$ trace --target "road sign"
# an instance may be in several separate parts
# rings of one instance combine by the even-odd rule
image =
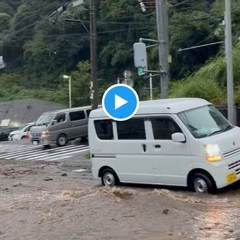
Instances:
[[[125,70],[123,74],[124,78],[128,79],[131,78],[131,71]]]

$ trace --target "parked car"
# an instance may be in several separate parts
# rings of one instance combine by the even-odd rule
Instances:
[[[34,124],[34,122],[30,122],[32,123],[28,123],[24,125],[16,130],[11,132],[8,137],[9,141],[19,140],[26,139],[28,138],[30,133],[29,132],[31,128]]]
[[[8,141],[9,140],[8,137],[11,132],[19,128],[17,127],[8,127],[0,130],[0,141]]]
[[[41,144],[45,147],[55,144],[60,147],[65,146],[69,141],[74,140],[78,138],[87,138],[88,134],[88,117],[91,110],[91,106],[87,106],[85,107],[81,107],[69,109],[65,109],[43,113],[38,119],[35,124],[31,129],[30,137],[32,144]]]

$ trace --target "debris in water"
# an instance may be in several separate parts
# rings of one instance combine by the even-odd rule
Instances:
[[[52,181],[54,179],[50,178],[46,178],[46,179],[43,180],[45,181]]]
[[[65,173],[64,173],[60,176],[69,176]]]
[[[205,226],[200,228],[200,230],[210,230],[216,227],[216,225],[214,224],[209,224],[205,225]]]
[[[164,209],[162,213],[163,214],[168,214],[169,210],[170,209]]]
[[[11,187],[17,187],[23,185],[20,183],[18,184],[16,184]]]

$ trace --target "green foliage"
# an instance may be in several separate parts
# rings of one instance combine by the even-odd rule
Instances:
[[[0,13],[0,32],[2,32],[4,30],[8,29],[10,24],[11,16],[9,14],[5,13]]]
[[[63,73],[72,76],[72,90],[73,106],[90,105],[89,93],[90,71],[89,59],[90,55],[89,32],[90,27],[89,20],[89,8],[87,0],[82,6],[75,8],[68,8],[66,12],[54,17],[50,21],[49,16],[62,5],[62,0],[1,0],[0,7],[0,52],[7,64],[6,69],[0,71],[0,100],[33,97],[68,104],[68,81],[62,78]],[[226,65],[224,56],[222,51],[223,45],[213,45],[203,48],[198,48],[186,51],[178,51],[179,49],[224,40],[224,30],[222,24],[224,9],[224,0],[193,0],[189,1],[175,0],[168,0],[169,14],[170,53],[172,57],[171,71],[172,87],[171,92],[172,96],[199,96],[221,104],[225,104],[226,82]],[[122,78],[123,70],[132,70],[132,79],[135,83],[134,87],[138,93],[141,100],[148,98],[149,80],[139,76],[133,65],[133,43],[138,41],[140,37],[157,39],[155,9],[148,9],[146,13],[142,13],[137,0],[102,0],[96,1],[97,33],[97,49],[99,92],[99,103],[105,90],[110,86],[115,83],[118,77]],[[240,60],[240,45],[235,43],[240,33],[240,0],[232,0],[233,40],[235,46],[233,54],[234,74],[234,83],[236,87],[240,85],[240,72],[239,68]],[[148,55],[149,69],[158,70],[158,51],[156,47],[148,48]],[[160,86],[159,77],[153,77],[154,98],[159,98]],[[185,78],[185,81],[173,82]]]
[[[79,62],[77,66],[77,70],[72,72],[71,71],[70,77],[71,75],[71,86],[73,99],[72,100],[72,106],[74,107],[90,105],[91,104],[89,96],[89,90],[90,84],[89,86],[90,80],[90,76],[89,72],[90,70],[90,66],[89,62],[85,61],[86,62]],[[59,86],[59,92],[60,96],[59,100],[64,103],[67,104],[69,100],[68,96],[69,90],[69,81],[64,79],[63,79],[61,84]]]
[[[205,99],[215,104],[220,105],[224,105],[227,103],[225,102],[226,96],[226,92],[219,87],[218,83],[212,80],[208,79],[199,79],[192,77],[190,77],[185,80],[176,82],[177,83],[173,83],[171,88],[170,95],[172,97],[180,97],[178,98],[185,97],[196,97]]]

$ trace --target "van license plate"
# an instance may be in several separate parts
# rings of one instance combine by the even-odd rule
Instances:
[[[37,141],[33,141],[33,144],[36,145],[39,143]]]
[[[237,177],[236,172],[232,172],[234,173],[231,173],[226,176],[226,180],[228,184],[230,184],[236,181],[237,179]]]

